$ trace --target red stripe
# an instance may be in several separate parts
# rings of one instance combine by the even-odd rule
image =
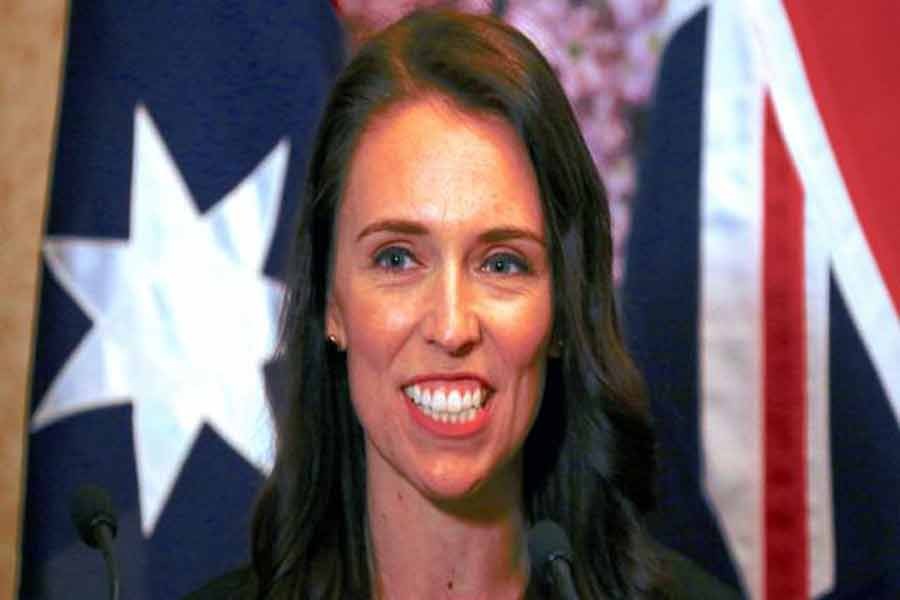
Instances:
[[[764,314],[763,374],[764,538],[764,580],[765,598],[772,600],[807,599],[809,594],[808,569],[809,558],[807,525],[805,349],[806,344],[804,266],[804,193],[792,161],[787,153],[768,95],[765,112],[764,173],[763,306]]]
[[[900,245],[897,240],[900,224],[897,196],[900,185],[900,166],[898,159],[900,144],[900,53],[897,40],[900,21],[900,3],[893,0],[869,1],[849,3],[835,0],[817,1],[785,0],[785,5],[817,105],[858,218],[896,310],[900,313]],[[864,295],[868,290],[853,290]]]

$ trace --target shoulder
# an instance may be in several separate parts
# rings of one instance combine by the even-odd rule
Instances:
[[[184,600],[253,600],[256,595],[255,575],[250,567],[244,567],[227,573],[210,581],[197,590],[182,599]]]

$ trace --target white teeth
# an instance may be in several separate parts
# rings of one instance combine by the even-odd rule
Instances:
[[[454,424],[465,423],[474,419],[483,404],[483,399],[486,394],[481,388],[464,392],[454,389],[447,392],[442,388],[435,390],[424,389],[418,385],[411,385],[403,389],[404,394],[412,400],[424,414],[437,421]]]
[[[435,392],[433,396],[432,403],[433,408],[437,411],[443,411],[447,410],[447,400],[446,395],[443,389],[440,389]]]
[[[452,390],[447,397],[447,410],[452,413],[457,413],[461,410],[461,406],[462,402],[460,392],[456,390]]]
[[[404,393],[417,404],[419,403],[419,398],[418,391],[415,386],[409,386],[404,389]]]

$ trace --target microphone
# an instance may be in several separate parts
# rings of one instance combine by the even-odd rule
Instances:
[[[82,540],[88,545],[101,551],[104,557],[110,584],[109,589],[109,599],[114,600],[119,600],[119,579],[118,568],[113,551],[112,541],[117,533],[117,518],[109,495],[103,488],[93,485],[83,485],[72,498],[70,509],[72,520]]]
[[[553,592],[555,597],[564,600],[579,600],[571,574],[572,549],[566,533],[556,522],[544,520],[538,523],[530,530],[528,537],[529,555],[541,582],[545,588]]]

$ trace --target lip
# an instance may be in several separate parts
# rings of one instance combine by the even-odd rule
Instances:
[[[452,373],[429,373],[416,376],[406,381],[401,387],[401,389],[411,385],[415,385],[420,383],[432,381],[447,381],[470,380],[476,381],[486,390],[491,394],[494,388],[487,382],[485,378],[475,373],[461,372],[454,372]]]

